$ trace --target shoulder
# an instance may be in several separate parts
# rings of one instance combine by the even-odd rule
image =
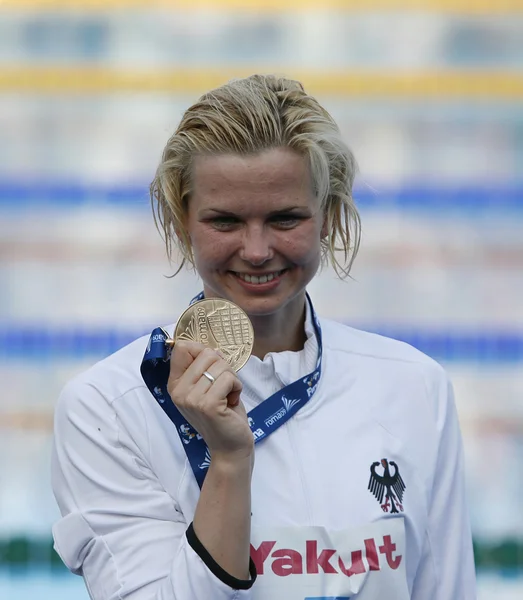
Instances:
[[[371,376],[378,376],[383,384],[388,381],[394,385],[405,382],[422,381],[429,396],[438,396],[446,393],[449,383],[447,373],[438,362],[412,346],[404,342],[381,335],[357,329],[329,319],[321,319],[325,352],[335,358],[341,369],[344,365],[357,364],[358,372],[364,372]]]
[[[378,361],[394,361],[410,363],[441,369],[440,365],[428,356],[407,343],[381,335],[354,328],[339,322],[328,319],[321,319],[325,347],[336,352],[343,352]]]
[[[330,385],[339,385],[342,380],[346,389],[357,390],[359,397],[363,397],[373,419],[381,424],[382,428],[398,438],[411,441],[414,454],[430,447],[436,452],[444,431],[457,430],[457,417],[452,386],[445,369],[436,361],[407,343],[383,336],[353,328],[331,320],[321,320],[324,341],[325,367]]]
[[[66,383],[59,397],[55,411],[57,418],[66,413],[75,412],[79,409],[84,410],[101,415],[113,411],[113,403],[123,396],[135,392],[142,393],[148,391],[140,373],[140,365],[147,346],[149,336],[147,335],[139,338],[80,373]]]

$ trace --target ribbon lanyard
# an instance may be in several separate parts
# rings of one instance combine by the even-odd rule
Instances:
[[[152,395],[176,427],[188,459],[198,484],[201,489],[211,458],[210,453],[203,439],[182,415],[171,400],[167,390],[167,384],[170,368],[170,349],[166,346],[167,335],[162,328],[155,328],[151,334],[140,369],[143,379]],[[318,357],[314,371],[286,386],[252,409],[248,414],[248,421],[256,443],[266,438],[287,421],[306,404],[315,392],[321,375],[322,349],[322,338],[320,325],[308,293],[307,298],[311,309],[312,319],[318,343]],[[203,291],[192,300],[191,304],[204,298]]]

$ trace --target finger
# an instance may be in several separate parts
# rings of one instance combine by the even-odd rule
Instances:
[[[234,386],[232,390],[229,394],[227,398],[228,400],[228,404],[232,407],[237,406],[240,402],[240,398],[241,392],[243,388],[243,384],[236,374],[234,373],[237,382]]]
[[[180,378],[199,355],[204,351],[206,347],[205,345],[195,342],[183,340],[175,343],[170,360],[170,378],[176,380]]]
[[[194,385],[192,391],[196,394],[204,395],[210,388],[220,376],[224,372],[228,371],[234,374],[230,366],[224,360],[219,360],[204,370]],[[213,377],[215,381],[211,381],[205,376],[204,371],[208,373]]]
[[[205,403],[212,404],[216,403],[218,404],[224,400],[227,400],[227,404],[233,406],[239,402],[239,395],[242,389],[242,384],[234,372],[225,369],[210,387],[204,397]],[[232,399],[235,404],[228,402],[232,394]]]
[[[228,368],[228,364],[222,359],[218,355],[212,348],[207,348],[198,355],[187,369],[183,377],[184,382],[190,385],[195,385],[202,377],[203,372],[208,370],[212,375],[215,371],[218,376],[224,370]],[[217,371],[215,366],[218,362],[221,366]]]

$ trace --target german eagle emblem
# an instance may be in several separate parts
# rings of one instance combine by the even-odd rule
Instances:
[[[405,484],[399,472],[397,464],[393,461],[389,461],[383,458],[380,462],[373,462],[370,468],[370,477],[368,486],[368,490],[373,494],[380,504],[383,511],[388,513],[390,508],[390,513],[396,513],[403,512],[403,495],[406,488]],[[382,475],[377,473],[376,468],[381,464],[384,470]],[[394,472],[392,475],[390,467],[394,467]]]

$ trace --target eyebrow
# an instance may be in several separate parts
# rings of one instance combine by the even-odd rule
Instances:
[[[295,206],[290,206],[270,212],[268,216],[273,216],[282,214],[291,213],[298,210],[304,210],[309,207],[303,206]],[[225,216],[237,216],[237,213],[229,211],[222,209],[211,208],[207,208],[202,211],[204,214],[210,212],[220,215]]]

